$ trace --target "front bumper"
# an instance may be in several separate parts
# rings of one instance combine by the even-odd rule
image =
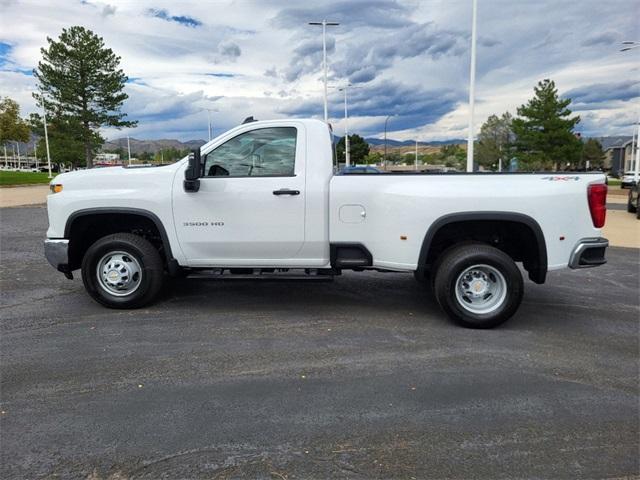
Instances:
[[[568,266],[573,269],[595,267],[606,263],[605,252],[609,244],[608,240],[601,237],[595,238],[585,238],[580,240],[573,249]]]
[[[69,240],[65,239],[46,239],[44,242],[44,251],[47,261],[60,272],[64,273],[67,278],[73,278],[69,266],[68,254],[69,248]]]

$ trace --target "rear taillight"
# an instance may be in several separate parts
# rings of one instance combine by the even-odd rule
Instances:
[[[588,186],[588,202],[591,216],[594,227],[601,228],[604,226],[606,217],[606,207],[607,185],[603,184],[592,184]]]

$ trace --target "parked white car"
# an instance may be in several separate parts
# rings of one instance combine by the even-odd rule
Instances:
[[[325,123],[314,120],[280,120],[247,123],[230,130],[176,164],[153,168],[106,168],[61,174],[53,181],[48,199],[49,227],[44,251],[50,263],[69,278],[79,268],[87,291],[98,302],[111,308],[136,308],[150,303],[158,296],[165,276],[218,271],[260,274],[298,268],[310,275],[338,275],[344,270],[372,270],[414,273],[419,280],[430,279],[437,301],[451,318],[468,327],[485,328],[501,324],[516,312],[523,296],[523,278],[516,262],[520,262],[532,281],[543,284],[549,270],[590,267],[604,264],[608,241],[600,236],[606,213],[606,189],[604,174],[414,174],[364,174],[334,175],[330,132]]]
[[[621,188],[629,188],[634,186],[635,184],[635,176],[634,172],[629,171],[631,172],[625,172],[624,174],[621,178]]]

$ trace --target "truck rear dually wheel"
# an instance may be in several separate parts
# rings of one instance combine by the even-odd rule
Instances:
[[[99,239],[87,250],[82,262],[82,277],[85,288],[91,297],[99,303],[108,307],[124,309],[141,307],[153,301],[162,287],[164,272],[162,259],[158,251],[150,242],[143,238],[129,233],[117,233]]]
[[[491,328],[508,320],[516,311],[521,303],[523,292],[523,280],[520,271],[515,263],[507,254],[496,248],[483,244],[474,243],[455,246],[444,252],[438,264],[434,280],[434,293],[439,304],[452,319],[463,326],[471,328]]]

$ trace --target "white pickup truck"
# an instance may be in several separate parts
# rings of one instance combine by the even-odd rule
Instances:
[[[251,273],[252,277],[289,271],[317,275],[339,275],[342,270],[412,272],[420,282],[429,279],[438,302],[449,316],[466,327],[486,328],[501,324],[515,313],[523,296],[523,280],[518,261],[533,282],[543,283],[548,270],[589,267],[604,264],[608,241],[600,236],[606,213],[606,178],[599,174],[415,174],[334,174],[330,131],[325,123],[314,120],[277,120],[245,123],[219,136],[185,159],[168,166],[144,168],[103,168],[63,174],[54,179],[48,199],[49,226],[44,253],[53,266],[72,279],[72,272],[80,268],[86,290],[97,302],[112,308],[137,308],[157,298],[165,277],[206,273]]]

